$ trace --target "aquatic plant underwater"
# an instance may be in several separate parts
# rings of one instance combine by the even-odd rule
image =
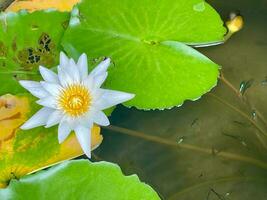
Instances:
[[[265,199],[267,194],[266,189],[266,175],[267,122],[264,117],[264,112],[247,94],[254,83],[254,79],[243,80],[238,88],[226,78],[224,67],[204,55],[202,48],[213,49],[223,45],[235,33],[243,28],[243,17],[232,13],[225,24],[219,14],[204,0],[146,0],[142,1],[118,0],[47,1],[35,0],[32,1],[16,1],[1,12],[0,17],[0,171],[0,199],[131,199],[135,200],[170,199]],[[164,168],[157,168],[160,162]],[[171,153],[165,150],[172,147]]]

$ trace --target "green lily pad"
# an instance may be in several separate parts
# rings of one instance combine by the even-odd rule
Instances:
[[[19,180],[12,180],[8,188],[6,189],[0,190],[0,199],[39,199],[39,200],[46,199],[95,199],[99,200],[114,199],[118,200],[122,199],[135,200],[139,199],[152,200],[160,199],[155,191],[149,186],[140,182],[139,178],[135,175],[127,176],[123,175],[119,166],[111,163],[105,162],[92,163],[87,160],[76,160],[72,161],[66,162],[51,168],[46,171],[42,171],[33,175],[27,176]]]
[[[17,81],[23,79],[39,79],[38,70],[38,65],[43,65],[47,67],[55,66],[58,62],[58,55],[60,48],[59,44],[63,33],[68,23],[69,17],[69,13],[65,12],[59,12],[51,10],[41,11],[30,13],[25,11],[21,11],[17,13],[0,13],[0,80],[5,83],[0,87],[0,95],[11,92],[15,94],[19,92],[25,92],[25,90],[19,85]]]
[[[185,44],[195,45],[206,44],[218,41],[222,41],[225,33],[225,29],[221,20],[217,13],[212,7],[202,0],[174,0],[160,1],[148,0],[144,1],[138,0],[133,4],[130,0],[114,0],[107,2],[103,0],[85,0],[73,10],[70,25],[64,35],[62,44],[64,48],[70,56],[77,58],[82,52],[86,52],[92,61],[107,56],[112,58],[114,65],[109,71],[109,76],[105,86],[112,89],[135,93],[136,97],[124,105],[133,106],[143,109],[162,109],[180,105],[186,100],[193,100],[197,99],[216,85],[219,72],[218,65]]]

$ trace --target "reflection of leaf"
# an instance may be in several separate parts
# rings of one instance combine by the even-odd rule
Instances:
[[[41,127],[26,131],[19,130],[19,126],[24,123],[26,119],[36,111],[35,103],[26,96],[21,96],[17,97],[9,95],[5,95],[0,98],[0,128],[1,126],[0,135],[0,187],[4,187],[12,178],[18,178],[26,174],[56,163],[65,160],[79,156],[83,154],[79,144],[74,134],[71,135],[63,144],[59,145],[57,138],[57,127],[46,129]],[[92,132],[92,148],[96,148],[102,141],[102,137],[100,134],[100,128],[95,126]]]
[[[63,44],[64,48],[71,56],[76,57],[82,52],[86,52],[92,60],[105,56],[110,56],[114,62],[115,66],[110,69],[106,87],[129,92],[136,94],[134,99],[125,104],[129,106],[135,106],[142,109],[169,108],[173,106],[181,105],[183,101],[188,99],[193,100],[197,99],[216,85],[218,74],[218,66],[207,58],[184,44],[197,45],[223,40],[225,29],[221,20],[217,13],[206,3],[202,0],[171,0],[163,1],[157,0],[135,1],[134,4],[127,0],[114,0],[110,2],[103,0],[85,0],[77,6],[80,12],[73,12],[70,25],[63,38]]]
[[[2,82],[6,82],[0,87],[0,95],[11,92],[15,94],[18,92],[25,91],[16,81],[20,79],[38,79],[37,73],[39,64],[48,67],[54,67],[58,62],[58,54],[60,49],[59,44],[61,38],[65,27],[69,19],[69,13],[65,13],[53,11],[40,11],[29,14],[25,11],[21,11],[18,13],[1,13],[0,16],[0,78]]]
[[[149,186],[141,182],[136,175],[128,176],[124,176],[118,166],[114,164],[106,162],[92,163],[87,160],[77,160],[75,161],[65,162],[46,171],[43,171],[36,174],[24,177],[20,181],[13,180],[7,189],[0,191],[0,198],[9,199],[9,198],[16,199],[60,199],[93,199],[102,200],[111,199],[118,200],[122,199],[135,200],[155,200],[159,198],[156,192]]]
[[[52,8],[54,8],[60,11],[70,11],[74,5],[80,1],[81,0],[22,0],[24,1],[19,0],[15,0],[7,9],[6,11],[18,11],[22,9],[25,9],[31,12],[38,10],[42,10]]]

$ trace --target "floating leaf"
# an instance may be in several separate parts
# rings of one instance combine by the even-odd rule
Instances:
[[[20,10],[25,9],[31,12],[38,10],[43,10],[51,8],[54,8],[60,11],[70,11],[74,5],[80,1],[81,0],[22,0],[24,1],[19,0],[15,0],[6,10],[7,11],[15,11],[15,12]]]
[[[32,99],[27,96],[16,96],[7,95],[0,97],[0,128],[1,126],[0,135],[0,187],[5,187],[12,178],[17,178],[37,170],[59,162],[65,160],[80,156],[83,152],[74,134],[71,134],[65,142],[60,145],[58,144],[57,133],[57,127],[46,129],[41,127],[26,131],[20,130],[19,127],[36,111],[38,106],[34,103]],[[92,131],[92,149],[96,148],[101,143],[103,138],[100,134],[100,127],[95,126]]]
[[[113,199],[120,200],[118,199],[139,200],[143,199],[146,200],[156,200],[160,199],[155,191],[149,186],[140,182],[139,178],[135,175],[128,176],[124,176],[121,171],[120,167],[114,164],[106,162],[91,163],[89,160],[76,160],[63,163],[59,165],[33,175],[26,176],[19,180],[12,180],[8,188],[0,191],[0,198],[9,199],[9,198],[16,199],[64,199],[68,198],[83,199],[95,199],[100,200]]]
[[[113,0],[108,2],[104,0],[84,0],[73,10],[70,25],[65,34],[62,43],[66,51],[73,57],[78,57],[82,52],[86,52],[92,61],[107,56],[112,58],[114,65],[110,70],[108,79],[106,83],[107,88],[129,92],[136,94],[135,98],[124,105],[145,109],[162,109],[180,105],[186,100],[195,100],[215,86],[217,82],[218,73],[218,66],[210,60],[187,45],[201,45],[223,40],[225,29],[219,16],[213,8],[202,0],[170,0],[164,1],[156,0],[135,1],[134,5],[130,0]]]
[[[30,14],[25,11],[22,11],[18,13],[1,13],[0,16],[0,78],[3,83],[0,89],[0,95],[12,92],[13,94],[26,91],[18,84],[17,80],[24,79],[39,79],[38,70],[39,65],[43,65],[47,67],[54,67],[58,62],[58,56],[60,48],[59,44],[63,33],[69,19],[69,13],[65,13],[54,11],[40,11]]]

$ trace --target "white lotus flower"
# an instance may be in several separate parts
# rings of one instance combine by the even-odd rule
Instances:
[[[20,81],[20,84],[31,93],[40,99],[36,102],[40,105],[44,106],[20,128],[26,130],[41,126],[48,128],[53,126],[59,124],[58,131],[58,137],[59,143],[62,143],[68,136],[73,129],[79,142],[85,154],[90,158],[91,152],[91,129],[94,123],[95,123],[101,126],[107,126],[110,124],[108,119],[102,110],[106,109],[113,106],[129,100],[133,98],[134,94],[104,89],[99,88],[108,76],[107,70],[110,63],[110,58],[103,60],[88,76],[87,57],[85,53],[81,55],[77,63],[77,65],[73,59],[68,59],[66,55],[61,52],[60,55],[60,64],[58,67],[58,74],[44,67],[40,66],[39,70],[44,80],[40,82],[30,81]]]

